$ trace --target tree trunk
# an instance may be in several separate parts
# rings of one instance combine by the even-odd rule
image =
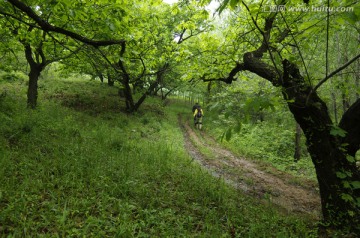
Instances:
[[[27,107],[33,109],[35,109],[37,105],[38,89],[38,81],[41,71],[37,66],[33,67],[35,66],[31,67],[29,75],[29,81],[27,95]]]
[[[352,149],[356,152],[359,146],[358,129],[360,126],[356,126],[360,120],[360,113],[353,108],[349,113],[344,115],[340,127],[349,133],[344,137],[338,135],[329,115],[326,105],[318,96],[316,92],[312,92],[312,88],[307,85],[296,66],[285,60],[284,62],[284,75],[283,79],[284,97],[288,103],[288,107],[303,130],[307,140],[307,147],[315,167],[320,191],[322,210],[324,221],[335,227],[351,227],[355,228],[360,220],[360,210],[352,199],[360,197],[359,189],[355,190],[345,185],[354,181],[360,181],[360,174],[356,167],[355,161],[348,159],[348,155],[354,156],[356,154],[350,150],[352,145],[356,148]],[[347,127],[352,127],[356,134],[350,133]],[[344,148],[344,143],[348,143],[350,146]],[[360,109],[360,101],[359,106],[355,106],[356,109]]]
[[[295,137],[295,144],[294,161],[296,162],[300,160],[301,158],[301,128],[299,124],[297,123],[296,122]]]
[[[342,93],[342,99],[343,111],[344,113],[349,109],[350,105],[350,100],[348,96],[344,93]]]
[[[337,108],[336,95],[333,91],[331,94],[332,99],[333,111],[334,118],[336,125],[338,122],[338,112]]]
[[[226,78],[220,78],[219,80],[229,83],[235,80],[236,73],[243,71],[247,71],[252,72],[270,82],[276,87],[281,87],[284,98],[297,123],[301,126],[306,138],[306,144],[316,171],[320,191],[322,211],[325,224],[335,228],[347,228],[355,232],[360,232],[360,228],[358,225],[360,222],[360,190],[359,186],[360,176],[360,172],[357,168],[353,157],[360,147],[360,99],[350,107],[343,116],[338,126],[335,126],[331,120],[326,104],[320,98],[309,82],[303,78],[297,66],[285,59],[282,63],[282,68],[275,64],[275,60],[271,65],[262,60],[264,53],[268,52],[273,60],[272,52],[269,46],[270,35],[276,15],[275,13],[265,18],[264,27],[262,34],[263,40],[261,45],[256,50],[244,53],[243,58],[243,63],[237,63]],[[281,1],[283,5],[286,1]]]
[[[28,89],[27,94],[27,107],[33,109],[35,109],[37,105],[38,89],[38,80],[42,71],[45,67],[47,63],[46,62],[46,61],[43,56],[43,62],[41,63],[35,61],[32,55],[32,50],[30,45],[25,43],[24,42],[25,52],[25,56],[30,66],[29,79]]]
[[[359,89],[360,85],[360,61],[358,58],[357,63],[357,69],[355,81],[356,88]],[[356,99],[357,101],[360,97],[358,89],[356,92]]]
[[[163,98],[162,99],[164,100],[178,87],[176,86],[174,87],[167,91],[169,92],[165,93]]]
[[[356,166],[355,160],[348,156],[354,156],[359,149],[360,143],[360,100],[353,104],[343,116],[338,127],[333,124],[330,117],[327,106],[300,73],[296,65],[284,59],[282,69],[274,67],[262,61],[261,60],[263,50],[261,46],[257,51],[245,53],[243,59],[245,63],[236,65],[238,71],[246,70],[254,73],[271,82],[274,86],[282,88],[283,96],[297,123],[301,126],[306,138],[306,144],[315,168],[320,192],[322,211],[324,223],[334,228],[343,228],[350,229],[355,232],[360,232],[358,225],[360,221],[360,207],[357,200],[360,196],[360,189],[357,188],[357,184],[360,179],[360,172]],[[226,82],[233,80],[230,76]]]
[[[123,78],[122,79],[121,82],[123,86],[123,90],[125,98],[126,109],[128,112],[132,112],[136,111],[134,101],[132,95],[132,91],[130,85],[130,76],[126,70],[124,65],[121,59],[118,61],[118,65],[121,70],[123,73],[123,75],[119,77]],[[125,50],[125,48],[123,48],[121,54],[120,52],[120,56],[122,56]]]
[[[356,88],[359,89],[360,85],[360,60],[359,58],[356,62],[356,67],[355,82]],[[359,92],[357,89],[355,95],[357,101],[360,97]],[[359,39],[358,39],[360,43],[360,36],[359,34]]]
[[[110,87],[114,86],[115,80],[114,81],[111,75],[111,74],[107,74],[108,87],[109,85]]]
[[[104,77],[102,73],[99,73],[98,76],[102,84],[104,81]]]
[[[126,109],[128,112],[132,112],[136,111],[133,98],[132,95],[132,91],[129,83],[129,79],[125,79],[123,82],[124,89],[125,101],[126,105]]]
[[[158,85],[158,82],[156,81],[152,83],[148,89],[140,98],[136,103],[134,106],[134,110],[136,111],[144,101],[149,94],[151,94],[152,90],[153,92],[154,90]]]

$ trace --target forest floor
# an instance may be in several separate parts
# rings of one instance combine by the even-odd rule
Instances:
[[[238,156],[222,146],[213,138],[204,131],[199,131],[186,119],[179,115],[179,123],[182,128],[184,135],[186,149],[194,161],[196,161],[214,176],[223,179],[229,184],[249,195],[264,202],[270,202],[278,207],[283,211],[287,213],[298,213],[309,216],[316,220],[320,219],[320,199],[318,190],[315,182],[294,176],[278,170],[268,165],[263,165],[253,160]]]

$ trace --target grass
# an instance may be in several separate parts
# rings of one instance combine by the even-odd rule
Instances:
[[[316,182],[316,173],[312,162],[306,150],[305,142],[305,138],[302,138],[302,157],[299,161],[295,162],[293,157],[295,145],[294,144],[294,130],[293,121],[286,117],[282,118],[281,112],[277,113],[273,112],[274,118],[262,122],[242,124],[242,127],[239,133],[233,133],[229,141],[223,140],[221,142],[224,146],[228,148],[238,155],[254,159],[265,166],[269,165],[273,166],[280,170],[303,178],[307,178]],[[210,118],[208,124],[208,133],[217,139],[225,131],[228,129],[225,125],[221,124],[214,114],[215,113],[212,112],[208,113]]]
[[[130,115],[121,112],[122,105],[116,94],[116,90],[94,81],[78,80],[44,80],[39,83],[41,87],[38,110],[26,110],[25,84],[17,84],[0,81],[0,94],[6,90],[6,95],[0,99],[0,214],[0,237],[221,237],[294,237],[312,237],[314,230],[305,218],[281,215],[273,206],[266,206],[245,196],[211,175],[192,162],[184,148],[183,136],[177,120],[177,113],[185,113],[188,109],[181,103],[173,103],[165,108],[159,100],[150,98],[138,113]]]

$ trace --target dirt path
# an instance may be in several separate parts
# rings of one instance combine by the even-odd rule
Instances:
[[[179,115],[179,122],[184,132],[185,144],[187,150],[192,158],[198,162],[214,176],[223,178],[228,183],[252,196],[260,199],[269,200],[273,203],[279,206],[289,213],[293,213],[297,212],[309,215],[315,219],[319,218],[320,210],[320,202],[319,195],[317,191],[317,186],[314,182],[303,181],[290,175],[272,168],[259,165],[254,162],[241,157],[238,157],[228,150],[223,148],[212,138],[202,131],[198,131],[193,127],[189,125],[189,121],[186,121]]]

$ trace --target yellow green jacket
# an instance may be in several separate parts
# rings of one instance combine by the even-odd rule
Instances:
[[[197,108],[194,112],[194,117],[197,115],[198,111],[198,110]],[[202,109],[200,109],[203,117],[204,113]]]

